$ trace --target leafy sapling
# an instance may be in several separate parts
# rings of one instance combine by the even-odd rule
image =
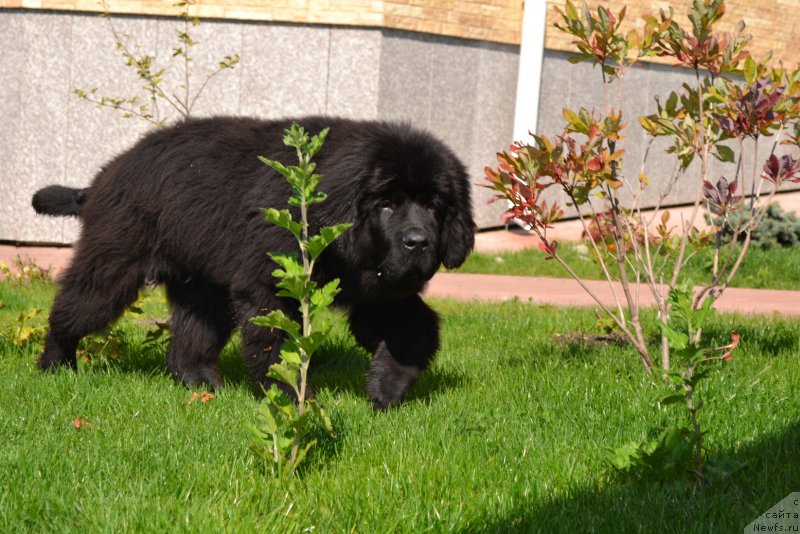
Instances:
[[[596,301],[606,325],[613,324],[638,352],[645,369],[659,376],[670,370],[671,344],[664,330],[659,346],[660,364],[646,333],[639,295],[647,290],[652,295],[660,322],[669,323],[673,302],[667,291],[677,288],[693,255],[716,239],[711,280],[694,292],[693,310],[707,309],[730,285],[773,198],[783,183],[800,181],[800,159],[777,155],[778,144],[800,145],[800,71],[768,66],[769,56],[757,61],[748,52],[749,39],[742,21],[730,31],[718,31],[717,24],[725,12],[725,0],[692,0],[688,26],[679,24],[671,8],[645,18],[639,29],[625,33],[621,30],[626,11],[624,6],[616,12],[600,5],[594,11],[566,0],[557,27],[571,36],[578,50],[571,62],[587,61],[601,68],[603,109],[562,110],[566,124],[562,133],[552,136],[531,133],[531,142],[519,141],[497,155],[498,166],[486,168],[487,187],[510,205],[505,216],[527,224],[540,239],[543,252],[561,265]],[[638,117],[639,133],[628,134],[629,120],[622,114],[623,81],[634,66],[655,55],[694,71],[696,81],[655,100],[655,113]],[[611,306],[578,276],[558,250],[558,243],[548,236],[548,229],[566,213],[548,192],[551,188],[557,190],[582,226],[593,259],[598,265],[614,297]],[[684,174],[692,180],[694,199],[689,217],[672,224],[664,207]],[[647,171],[651,148],[658,137],[669,143],[665,150],[676,157],[674,170],[652,183]],[[647,140],[642,160],[632,163],[624,145],[625,138],[640,139],[642,130]],[[722,220],[714,236],[694,226],[704,208]],[[712,157],[728,167],[727,178],[710,174]],[[731,226],[732,242],[742,241],[740,246],[723,246],[721,232],[723,225]],[[759,142],[774,136],[766,164],[759,152]]]
[[[713,297],[706,298],[699,309],[693,305],[693,296],[691,284],[687,282],[671,290],[669,296],[672,307],[671,324],[660,322],[659,325],[670,346],[676,360],[685,363],[681,370],[673,369],[666,372],[674,389],[672,393],[661,400],[661,405],[682,404],[685,408],[692,427],[685,433],[689,438],[692,446],[693,466],[691,470],[699,487],[704,481],[705,454],[703,438],[705,433],[701,429],[698,413],[703,408],[703,403],[699,398],[699,387],[702,381],[707,378],[724,363],[731,360],[733,351],[739,345],[740,337],[737,332],[731,332],[731,343],[720,347],[708,348],[701,348],[701,338],[702,330],[714,312],[713,305]]]
[[[172,50],[172,57],[182,61],[181,71],[170,77],[171,67],[159,65],[156,55],[141,52],[138,46],[130,44],[130,36],[121,33],[114,24],[107,0],[102,0],[101,5],[117,49],[125,61],[125,65],[134,71],[140,83],[142,93],[131,96],[113,96],[100,94],[97,87],[86,89],[77,88],[72,91],[78,98],[95,104],[99,107],[110,108],[121,112],[124,118],[138,118],[147,122],[156,127],[164,127],[170,119],[169,109],[183,119],[190,116],[197,101],[211,79],[224,70],[233,69],[239,62],[239,54],[227,55],[217,63],[217,68],[205,77],[199,87],[192,84],[193,71],[191,67],[193,62],[192,48],[199,43],[191,35],[191,29],[201,24],[200,19],[190,14],[190,9],[197,4],[197,0],[179,0],[171,5],[180,10],[177,16],[181,25],[175,29],[177,44]],[[168,78],[177,79],[177,84],[164,83]],[[159,104],[166,104],[166,112]]]
[[[328,336],[330,325],[321,314],[331,304],[339,291],[339,280],[335,279],[320,287],[312,279],[315,263],[324,250],[338,237],[353,225],[346,223],[320,228],[318,234],[309,237],[308,208],[324,201],[327,195],[316,190],[322,176],[315,173],[315,165],[311,160],[322,148],[328,129],[310,137],[298,124],[285,131],[284,144],[295,148],[299,163],[295,166],[285,166],[279,162],[260,157],[261,161],[282,175],[293,189],[288,203],[299,209],[300,220],[295,220],[288,209],[263,208],[265,220],[292,233],[298,244],[299,254],[269,253],[269,257],[280,266],[271,274],[278,279],[279,296],[297,300],[300,323],[280,310],[274,310],[266,315],[254,317],[251,322],[257,326],[280,329],[286,334],[280,354],[281,362],[270,366],[268,377],[289,387],[298,401],[296,405],[286,393],[274,383],[269,389],[259,411],[259,425],[249,427],[255,439],[250,448],[258,456],[271,464],[272,473],[285,479],[294,473],[316,441],[309,438],[315,421],[328,432],[332,431],[331,422],[318,401],[308,398],[307,375],[311,357]]]
[[[741,339],[737,332],[731,332],[731,343],[720,347],[702,348],[701,343],[702,330],[714,313],[712,297],[705,300],[699,309],[693,305],[693,290],[690,282],[685,282],[670,291],[669,296],[672,312],[669,323],[659,322],[659,326],[668,342],[675,360],[682,365],[665,372],[671,391],[658,402],[662,406],[683,406],[690,426],[676,422],[661,430],[657,438],[638,443],[632,442],[618,448],[610,448],[609,463],[617,473],[627,478],[634,478],[652,482],[667,480],[689,473],[693,475],[697,487],[701,487],[710,476],[723,477],[740,468],[742,464],[727,462],[708,465],[704,440],[706,432],[702,430],[698,413],[704,407],[700,395],[700,387],[703,381],[720,369],[724,363],[732,359],[732,354]]]

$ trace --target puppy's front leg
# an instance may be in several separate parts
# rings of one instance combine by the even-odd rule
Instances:
[[[439,346],[438,315],[425,304],[418,294],[400,301],[362,306],[353,310],[350,316],[351,329],[357,341],[374,354],[367,381],[367,392],[376,410],[383,410],[404,400],[409,390],[420,374],[429,364]]]

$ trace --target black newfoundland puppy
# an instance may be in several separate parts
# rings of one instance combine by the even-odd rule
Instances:
[[[38,364],[44,371],[64,365],[76,368],[76,346],[82,337],[111,323],[134,300],[146,280],[165,284],[172,311],[167,365],[174,377],[188,385],[222,386],[223,380],[217,368],[218,354],[237,325],[242,326],[242,356],[254,380],[265,384],[268,366],[278,361],[282,337],[278,332],[250,325],[249,318],[279,308],[296,316],[296,303],[277,297],[268,251],[291,252],[297,248],[291,234],[264,221],[262,207],[284,208],[291,191],[283,178],[258,160],[258,155],[294,165],[296,153],[281,143],[290,121],[265,121],[242,118],[213,118],[189,121],[147,135],[131,149],[107,163],[87,190],[50,186],[35,193],[32,204],[37,212],[52,215],[80,215],[83,225],[72,263],[62,275],[49,320],[51,326]],[[429,364],[439,345],[438,317],[418,295],[441,264],[449,268],[460,266],[474,245],[469,179],[462,163],[441,141],[403,124],[310,117],[296,121],[312,134],[330,126],[325,146],[315,159],[328,200],[310,210],[310,229],[349,221],[355,225],[331,245],[318,261],[317,282],[340,278],[342,291],[335,302],[347,311],[354,338],[374,355],[366,388],[376,410],[401,402],[415,380]]]

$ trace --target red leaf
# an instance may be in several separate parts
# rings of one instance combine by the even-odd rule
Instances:
[[[591,171],[596,172],[602,169],[602,165],[601,158],[598,156],[589,161],[586,165],[587,169]]]
[[[733,350],[737,347],[740,342],[740,337],[739,333],[734,331],[735,332],[731,332],[731,344],[725,347],[729,349],[723,356],[724,361],[731,361],[732,355]]]
[[[592,123],[589,128],[588,131],[588,138],[590,142],[592,141],[599,135],[600,131],[598,127],[595,123]]]
[[[93,424],[86,419],[79,416],[75,418],[73,423],[76,430],[89,430],[93,429]]]
[[[215,394],[204,391],[201,393],[194,391],[191,398],[187,402],[188,405],[192,405],[198,400],[203,404],[207,403],[215,397]]]
[[[558,246],[558,241],[552,241],[549,246],[544,242],[539,242],[537,247],[548,255],[548,258],[545,259],[551,259],[555,252]]]
[[[717,204],[721,203],[720,202],[720,196],[717,190],[711,182],[704,180],[703,185],[703,191],[705,198]]]

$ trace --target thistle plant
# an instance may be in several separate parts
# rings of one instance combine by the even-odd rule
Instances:
[[[322,312],[331,305],[339,290],[339,280],[335,279],[320,287],[312,278],[315,263],[326,248],[352,225],[347,223],[320,228],[317,235],[309,236],[308,209],[326,200],[326,194],[316,190],[322,176],[315,173],[315,164],[310,160],[322,148],[328,129],[310,137],[298,124],[285,131],[284,144],[295,148],[299,163],[295,166],[286,166],[277,161],[260,157],[261,161],[282,175],[291,186],[292,192],[288,202],[299,210],[300,220],[295,220],[288,209],[263,208],[266,221],[290,232],[298,243],[299,255],[270,252],[269,257],[280,267],[271,274],[278,279],[279,296],[297,300],[299,322],[280,310],[274,310],[266,315],[254,317],[251,322],[259,327],[280,329],[286,334],[280,354],[281,362],[272,365],[267,373],[269,377],[289,387],[297,400],[296,404],[280,387],[273,383],[259,409],[259,425],[249,427],[255,439],[250,448],[258,456],[271,464],[273,474],[285,479],[294,473],[316,441],[309,438],[315,421],[328,432],[332,431],[331,422],[321,406],[316,400],[308,398],[307,375],[311,357],[327,337],[331,326],[322,316]]]

